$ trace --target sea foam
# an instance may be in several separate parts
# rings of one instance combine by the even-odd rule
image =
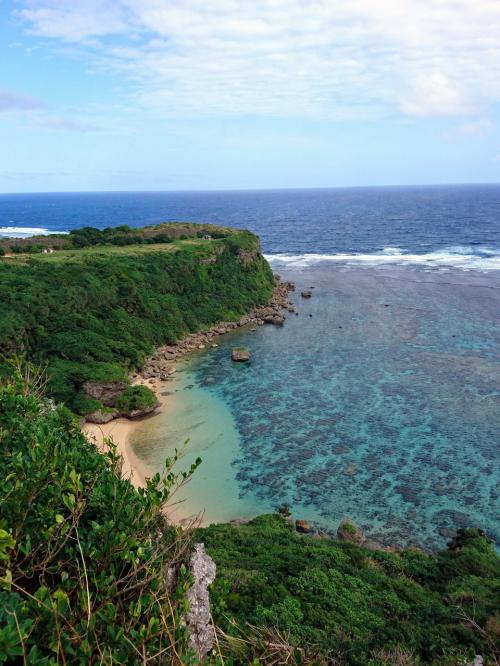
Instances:
[[[0,227],[0,237],[26,238],[28,237],[42,235],[49,235],[55,233],[69,233],[64,231],[52,231],[46,228],[34,227],[22,227],[7,226],[3,227]]]
[[[396,247],[387,247],[380,251],[369,253],[349,253],[327,254],[314,253],[296,254],[282,253],[265,255],[267,260],[275,267],[303,268],[322,263],[335,263],[348,265],[374,267],[392,265],[403,266],[407,265],[422,266],[429,268],[453,268],[483,271],[500,270],[500,250],[484,247],[457,246],[420,254],[406,251]]]

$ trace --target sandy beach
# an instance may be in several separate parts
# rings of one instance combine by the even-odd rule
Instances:
[[[130,481],[136,488],[146,486],[146,479],[154,474],[135,454],[131,445],[131,437],[134,431],[144,419],[129,419],[120,417],[105,424],[98,424],[87,422],[82,426],[82,431],[102,450],[106,449],[105,439],[111,438],[123,460],[122,476]],[[153,415],[144,418],[153,418],[166,411],[169,407],[165,398],[161,396],[161,384],[159,380],[151,379],[147,382],[136,379],[132,384],[143,384],[155,391],[159,404],[158,408]]]
[[[122,457],[123,461],[122,472],[123,477],[129,479],[136,488],[145,485],[145,480],[150,474],[144,465],[137,457],[134,453],[130,444],[130,438],[132,433],[137,426],[137,422],[129,419],[119,418],[112,421],[106,424],[101,424],[85,423],[82,428],[83,432],[87,435],[89,439],[93,440],[101,450],[106,450],[105,440],[111,438],[116,446],[118,452]]]
[[[106,450],[105,440],[112,439],[118,453],[122,458],[122,476],[133,484],[135,488],[145,487],[147,478],[153,477],[156,470],[151,470],[134,452],[131,440],[136,429],[144,425],[144,420],[155,420],[173,414],[176,410],[176,398],[171,394],[164,398],[162,394],[163,383],[156,379],[148,382],[140,382],[136,380],[135,384],[142,383],[155,390],[160,405],[153,415],[139,419],[118,418],[104,424],[85,423],[82,427],[82,431],[90,440],[95,442],[100,450]],[[182,509],[183,503],[178,501],[173,497],[166,510],[171,523],[186,526],[199,522],[199,518],[191,512]]]

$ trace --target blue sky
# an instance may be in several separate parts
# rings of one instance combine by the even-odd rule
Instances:
[[[42,191],[212,189],[279,187],[308,187],[500,181],[500,4],[499,0],[226,0],[0,0],[0,192]]]

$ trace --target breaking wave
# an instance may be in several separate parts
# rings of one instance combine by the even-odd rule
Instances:
[[[371,267],[392,265],[403,266],[424,266],[430,268],[453,268],[483,271],[500,270],[500,250],[486,247],[451,247],[419,254],[405,251],[395,247],[386,247],[381,251],[370,253],[349,253],[327,254],[314,253],[298,254],[281,253],[265,255],[266,259],[275,267],[306,268],[313,265],[323,263],[334,263],[346,265]]]
[[[34,227],[21,227],[7,226],[5,227],[0,227],[0,237],[25,238],[33,236],[43,235],[47,235],[55,233],[68,233],[64,231],[52,231],[48,229],[44,228]]]

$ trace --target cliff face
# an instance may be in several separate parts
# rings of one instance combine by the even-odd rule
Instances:
[[[258,238],[249,233],[226,229],[224,237],[211,237],[207,225],[199,227],[201,238],[193,234],[196,225],[190,225],[191,238],[169,242],[122,246],[104,245],[55,252],[51,255],[0,259],[0,348],[25,353],[32,361],[48,364],[49,394],[82,414],[94,412],[100,407],[99,401],[82,391],[85,382],[127,382],[129,373],[142,365],[155,348],[163,344],[170,344],[182,337],[220,321],[238,319],[251,309],[268,301],[274,284],[271,269],[261,254]],[[213,234],[222,235],[219,226]]]

